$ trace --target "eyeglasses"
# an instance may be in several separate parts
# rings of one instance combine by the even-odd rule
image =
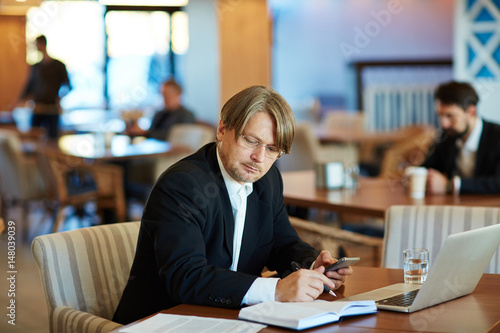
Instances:
[[[257,139],[253,137],[245,135],[241,135],[238,141],[241,146],[247,149],[254,151],[262,147],[265,147],[265,157],[272,159],[279,159],[284,153],[284,151],[280,150],[275,146],[271,145],[266,145],[261,142]]]

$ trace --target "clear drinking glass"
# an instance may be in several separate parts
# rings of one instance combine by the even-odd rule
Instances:
[[[429,270],[429,249],[414,248],[404,250],[404,282],[412,284],[422,284],[426,280]]]

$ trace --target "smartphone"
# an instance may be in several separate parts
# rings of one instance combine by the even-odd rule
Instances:
[[[340,259],[335,263],[331,265],[325,269],[325,273],[329,271],[335,271],[341,268],[345,268],[353,265],[359,261],[360,259],[360,257],[344,257]]]

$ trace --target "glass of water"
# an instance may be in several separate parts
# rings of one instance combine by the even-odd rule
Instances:
[[[404,250],[404,282],[411,284],[422,284],[426,280],[429,270],[429,249],[414,248]]]

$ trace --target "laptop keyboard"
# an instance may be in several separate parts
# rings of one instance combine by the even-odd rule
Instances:
[[[412,291],[397,295],[387,298],[376,301],[376,303],[382,305],[401,306],[406,307],[411,305],[417,294],[419,290],[420,289],[417,289]]]

